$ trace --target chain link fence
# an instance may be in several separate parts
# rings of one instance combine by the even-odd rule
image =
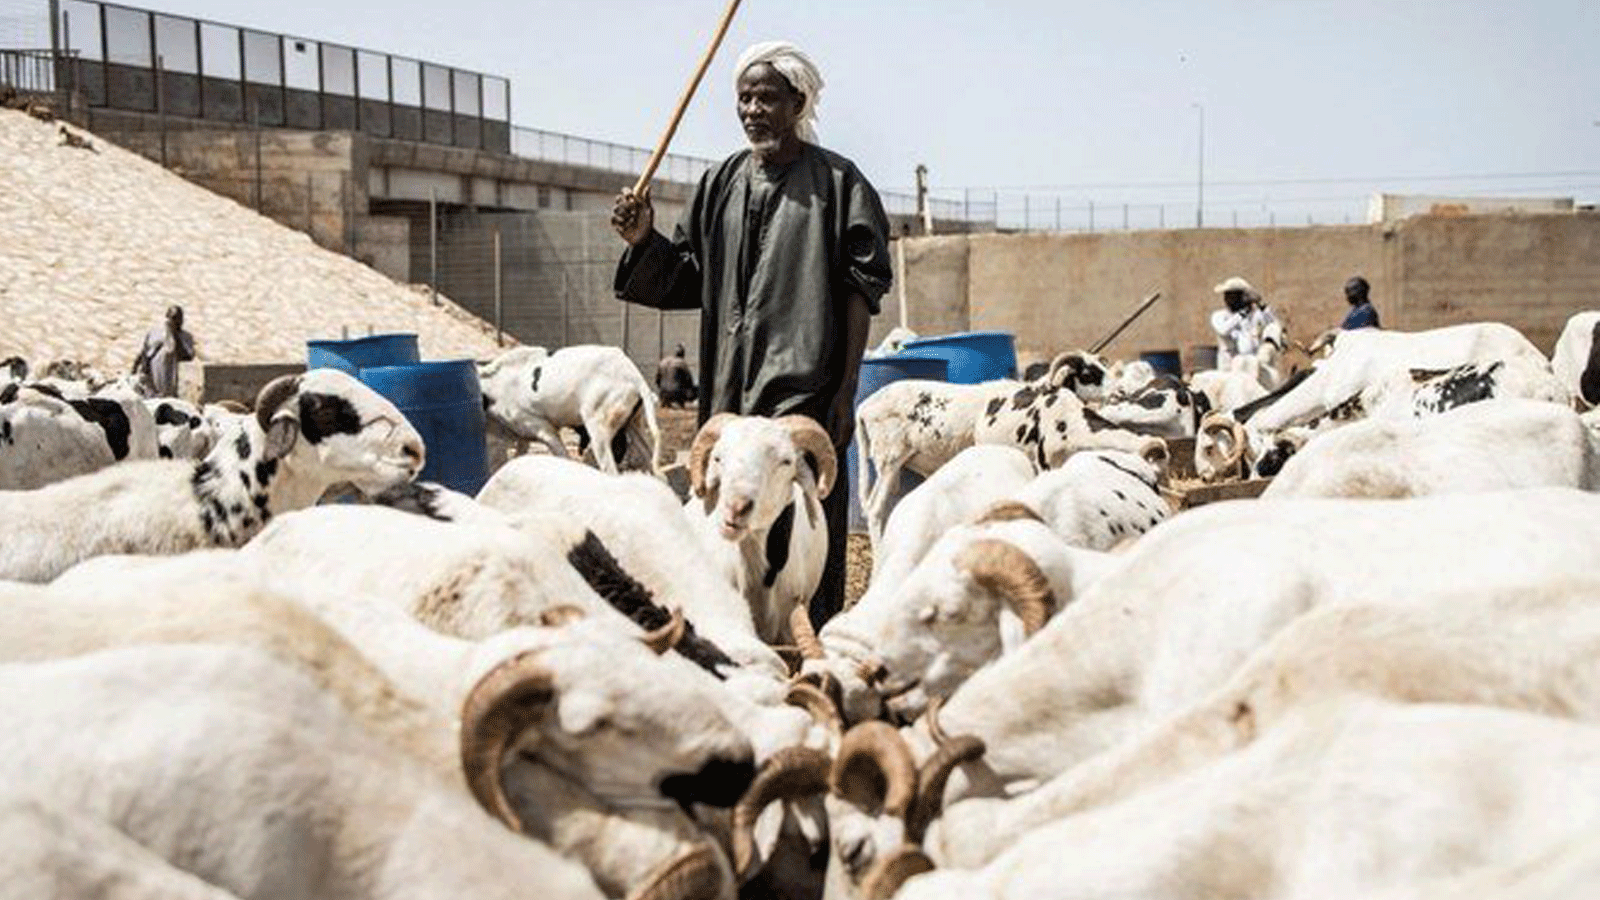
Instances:
[[[436,223],[430,230],[425,206],[419,218],[412,218],[410,243],[411,271],[428,274],[439,292],[499,329],[507,340],[552,348],[577,344],[608,344],[624,348],[644,372],[653,372],[655,363],[681,343],[695,359],[698,342],[698,312],[661,312],[620,302],[613,293],[613,277],[622,248],[610,226],[608,212],[543,210],[526,212],[438,210]]]

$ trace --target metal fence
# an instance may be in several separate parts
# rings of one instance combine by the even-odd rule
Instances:
[[[645,148],[590,139],[563,133],[521,126],[512,126],[511,153],[522,157],[571,165],[581,165],[619,173],[636,174],[645,168],[652,151]],[[718,160],[687,155],[667,153],[658,167],[659,176],[667,181],[694,182],[708,169],[718,164]],[[981,203],[964,207],[960,201],[930,199],[930,209],[935,219],[950,221],[992,221],[992,207]],[[895,192],[880,192],[886,211],[893,215],[915,215],[919,212],[915,195]],[[975,219],[968,211],[978,214]]]
[[[24,49],[0,49],[0,86],[10,87],[20,92],[33,93],[52,93],[56,91],[56,56],[50,49]]]
[[[609,226],[609,213],[576,211],[494,212],[442,208],[432,212],[434,222],[413,219],[411,230],[412,272],[431,273],[440,292],[521,342],[549,347],[596,342],[621,347],[647,372],[675,345],[683,342],[693,353],[698,345],[699,312],[663,313],[618,302],[610,285],[619,256],[618,241]]]
[[[90,106],[204,119],[319,130],[355,130],[374,135],[506,152],[510,142],[510,85],[507,79],[387,53],[89,0],[62,0],[59,43],[70,57],[64,75]]]

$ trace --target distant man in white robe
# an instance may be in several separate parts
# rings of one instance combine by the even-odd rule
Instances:
[[[193,336],[182,328],[184,316],[182,308],[175,305],[168,308],[164,322],[149,331],[132,366],[132,373],[139,377],[141,387],[150,397],[177,397],[179,364],[194,359],[195,352]]]

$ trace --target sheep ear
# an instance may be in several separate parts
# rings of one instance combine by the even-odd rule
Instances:
[[[601,724],[605,717],[605,707],[600,697],[594,693],[580,691],[564,693],[560,698],[557,705],[558,720],[563,731],[575,736],[581,736],[591,733]]]
[[[294,448],[299,436],[299,423],[296,417],[288,415],[279,415],[271,420],[265,431],[265,442],[264,453],[267,460],[275,460],[288,454]]]

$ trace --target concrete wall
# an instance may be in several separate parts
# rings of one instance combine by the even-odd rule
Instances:
[[[1385,327],[1414,330],[1467,321],[1494,320],[1511,323],[1548,352],[1572,311],[1600,307],[1600,215],[1419,217],[1388,225],[1258,229],[1199,229],[1075,235],[1046,234],[980,235],[908,239],[907,282],[912,328],[925,335],[944,330],[1006,330],[1017,334],[1019,356],[1032,358],[1095,343],[1152,291],[1164,297],[1107,350],[1124,358],[1148,351],[1183,349],[1214,344],[1207,316],[1221,304],[1211,288],[1229,275],[1242,275],[1260,290],[1288,324],[1292,336],[1305,340],[1339,323],[1346,309],[1341,285],[1352,273],[1366,275]]]
[[[307,132],[268,129],[257,132],[207,129],[168,132],[164,140],[167,166],[199,185],[255,209],[258,189],[257,147],[259,139],[259,211],[279,222],[309,234],[319,245],[353,255],[359,224],[369,206],[364,180],[351,178],[351,172],[365,169],[366,142],[349,132]],[[158,162],[162,157],[162,134],[148,131],[110,132],[104,134],[119,144]]]

